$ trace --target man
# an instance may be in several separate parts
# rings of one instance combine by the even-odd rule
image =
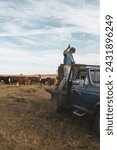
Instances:
[[[59,88],[58,86],[58,91],[62,91],[63,88],[68,78],[72,64],[76,64],[75,63],[73,56],[73,52],[74,54],[76,50],[74,47],[70,47],[70,43],[64,52],[63,51],[64,59],[64,65],[63,69],[64,73],[64,76],[61,82],[60,83]]]

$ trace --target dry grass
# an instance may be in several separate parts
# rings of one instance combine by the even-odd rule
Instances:
[[[95,134],[94,129],[89,128],[90,124],[87,117],[80,118],[75,116],[68,112],[63,112],[60,114],[54,111],[52,107],[50,99],[50,95],[45,91],[45,86],[40,85],[20,86],[20,87],[0,85],[0,150],[99,150],[99,139]]]

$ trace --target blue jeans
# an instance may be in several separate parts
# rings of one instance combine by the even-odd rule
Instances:
[[[64,76],[61,82],[60,81],[60,86],[59,84],[58,90],[62,90],[65,84],[68,79],[71,68],[71,66],[69,65],[64,65],[63,69],[64,71]]]

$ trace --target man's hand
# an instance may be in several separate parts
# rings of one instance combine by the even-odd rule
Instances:
[[[68,44],[68,47],[64,50],[63,55],[67,55],[69,52],[70,48],[70,44]]]
[[[68,48],[70,48],[70,44],[68,44]]]

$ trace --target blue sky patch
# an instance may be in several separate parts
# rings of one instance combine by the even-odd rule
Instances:
[[[0,74],[28,74],[51,73],[55,73],[58,67],[63,61],[63,52],[69,43],[70,44],[77,49],[76,54],[74,56],[76,63],[93,64],[99,64],[100,62],[99,58],[100,52],[100,10],[100,1],[98,0],[51,0],[11,0],[13,1],[5,0],[0,0],[0,63]],[[29,63],[29,67],[27,67]]]

